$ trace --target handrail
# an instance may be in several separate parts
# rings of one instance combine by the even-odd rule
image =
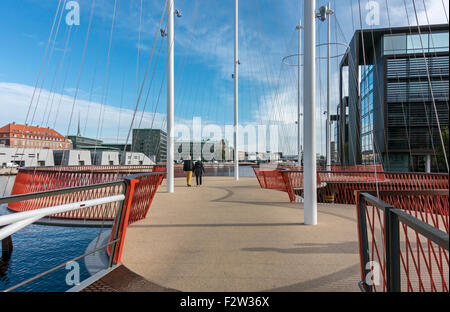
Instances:
[[[365,174],[377,174],[382,175],[386,174],[391,175],[412,175],[431,176],[449,176],[449,174],[445,173],[436,173],[414,172],[401,172],[379,171],[333,171],[321,170],[317,170],[317,173],[343,173],[358,174],[356,173]],[[289,168],[277,168],[272,170],[278,170],[284,172],[298,173],[302,173],[305,171],[301,170],[293,170]]]
[[[359,195],[361,196],[361,197],[371,204],[383,210],[383,212],[385,212],[389,209],[393,209],[394,207],[391,205],[372,195],[368,193],[363,193]]]
[[[422,221],[399,209],[394,209],[390,212],[397,215],[400,222],[401,222],[417,232],[421,234],[425,237],[429,239],[444,249],[449,250],[449,235],[446,233]]]
[[[369,255],[369,248],[368,229],[366,221],[366,202],[384,212],[384,247],[386,251],[382,256],[386,264],[385,268],[387,292],[397,292],[401,291],[401,270],[400,227],[400,223],[420,234],[440,247],[449,251],[449,235],[437,228],[411,215],[400,209],[398,209],[367,192],[363,193],[357,192],[358,199],[357,203],[359,240],[361,263],[361,273],[363,278],[371,271],[365,265],[370,262]],[[368,292],[373,291],[372,286],[361,280],[362,289]],[[434,191],[439,197],[444,192],[448,195],[448,191]],[[411,195],[419,195],[411,192]],[[372,223],[371,227],[375,226]]]
[[[37,209],[29,211],[0,216],[0,226],[6,226],[0,229],[0,240],[1,240],[11,235],[25,227],[37,221],[42,218],[55,214],[66,212],[74,210],[83,209],[99,205],[122,201],[126,198],[123,194],[103,198],[95,199],[73,203],[50,207]]]
[[[450,194],[449,190],[447,189],[431,189],[429,190],[408,190],[388,191],[384,190],[376,192],[377,191],[363,191],[366,193],[371,195],[375,195],[379,194],[381,196],[427,196],[431,195],[442,196],[449,196]]]
[[[65,188],[46,191],[40,192],[21,194],[8,196],[6,197],[0,198],[0,204],[10,203],[40,198],[50,196],[73,193],[81,191],[89,190],[106,187],[122,185],[125,182],[121,181],[111,182],[101,183],[84,186],[80,186]]]
[[[135,170],[152,169],[155,165],[91,165],[89,166],[52,166],[30,167],[22,167],[18,169],[21,171],[46,172],[75,172],[79,173],[80,172],[87,173],[92,172],[93,168],[97,173],[101,170],[111,170],[109,171],[100,171],[103,173],[108,173],[106,172],[115,173],[122,170],[126,172],[131,170]],[[79,170],[82,169],[82,171]]]

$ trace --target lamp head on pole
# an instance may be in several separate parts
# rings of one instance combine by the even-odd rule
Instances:
[[[316,17],[320,19],[320,21],[324,22],[327,18],[329,16],[335,13],[334,12],[334,11],[329,8],[331,7],[327,6],[321,6],[318,13],[316,13]]]
[[[318,12],[317,16],[322,22],[326,20],[327,16],[328,10],[327,6],[321,6],[319,9],[319,14]]]

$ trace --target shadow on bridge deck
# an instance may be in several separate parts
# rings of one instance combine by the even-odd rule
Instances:
[[[287,193],[261,189],[255,178],[244,178],[236,183],[233,178],[207,177],[202,187],[186,188],[184,179],[176,179],[175,194],[166,194],[164,183],[153,201],[148,217],[128,228],[122,262],[127,268],[161,287],[186,291],[360,291],[357,284],[360,278],[355,207],[342,205],[319,205],[319,226],[313,227],[303,225],[303,204],[290,204]]]

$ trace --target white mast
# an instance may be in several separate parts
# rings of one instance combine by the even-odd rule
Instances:
[[[235,180],[238,181],[239,179],[239,166],[238,135],[238,92],[239,71],[238,68],[239,63],[238,38],[238,13],[239,1],[235,0],[235,32],[234,55],[234,113],[234,129],[235,127],[234,134],[234,172]]]
[[[167,38],[168,49],[167,54],[167,122],[167,171],[167,193],[174,193],[174,121],[174,0],[168,0],[168,8],[167,25],[168,29]]]
[[[326,170],[329,171],[331,170],[331,134],[330,105],[331,107],[330,100],[330,91],[331,83],[330,81],[331,77],[330,73],[331,69],[330,58],[331,60],[331,15],[334,12],[330,9],[331,5],[329,2],[326,11],[328,31],[327,36],[328,40],[327,51],[327,109],[326,132]]]
[[[301,42],[302,38],[301,33],[303,28],[301,20],[300,19],[298,26],[295,28],[299,31],[298,38],[298,117],[297,121],[298,127],[298,166],[301,167],[302,148],[301,129],[301,118],[302,114],[301,109],[301,68],[302,64],[301,63]]]
[[[304,0],[304,29],[305,33],[304,58],[304,90],[305,94],[304,117],[304,183],[304,223],[307,225],[317,225],[317,192],[316,163],[316,144],[315,139],[316,135],[315,126],[315,109],[316,103],[315,99],[316,93],[316,67],[315,63],[316,59],[316,50],[315,7],[315,0]]]

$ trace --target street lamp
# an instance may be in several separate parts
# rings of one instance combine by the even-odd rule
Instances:
[[[326,113],[327,117],[326,122],[326,170],[330,171],[331,167],[331,132],[330,109],[330,81],[331,77],[330,72],[331,68],[330,63],[331,55],[331,29],[330,16],[335,12],[329,8],[331,8],[331,4],[329,2],[328,5],[320,7],[319,12],[315,15],[319,20],[323,22],[327,19],[328,25],[328,30],[327,37],[328,41],[327,48],[327,109]]]

